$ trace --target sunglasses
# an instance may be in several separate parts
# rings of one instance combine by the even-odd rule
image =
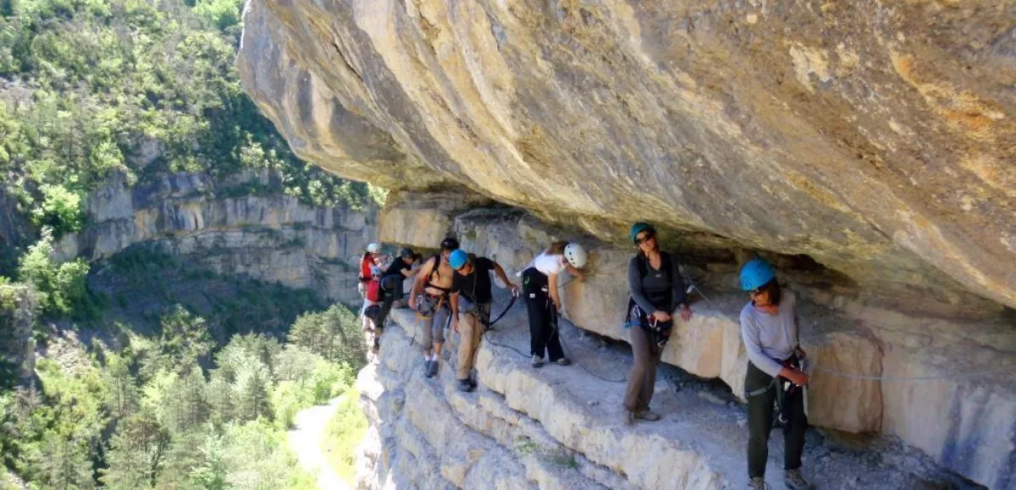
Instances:
[[[649,241],[650,240],[655,238],[655,234],[648,234],[642,238],[637,238],[635,241],[636,245],[640,245]]]
[[[762,294],[766,291],[764,287],[760,287],[750,291],[749,294],[752,296],[757,296]]]

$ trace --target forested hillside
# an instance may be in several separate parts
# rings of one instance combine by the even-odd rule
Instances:
[[[62,235],[87,229],[86,196],[114,175],[134,186],[168,173],[198,172],[222,178],[248,169],[270,169],[282,186],[267,189],[254,185],[229,191],[251,194],[282,192],[314,206],[345,206],[360,210],[380,192],[365,185],[340,180],[296,159],[273,128],[241,91],[235,66],[242,2],[233,0],[0,0],[0,208],[0,364],[0,487],[137,489],[314,488],[312,477],[299,471],[282,441],[297,409],[327,400],[346,390],[364,359],[358,323],[352,312],[340,305],[328,307],[312,292],[206,271],[142,248],[132,248],[106,263],[103,278],[88,275],[95,266],[83,258],[57,263],[53,258],[53,245]],[[39,355],[32,364],[23,344]]]

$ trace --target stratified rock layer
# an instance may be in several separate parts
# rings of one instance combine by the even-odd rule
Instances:
[[[339,174],[396,189],[468,188],[491,198],[583,227],[609,241],[623,241],[622,224],[640,218],[747,247],[809,256],[873,292],[903,305],[926,299],[971,307],[969,292],[1016,307],[1016,169],[1009,163],[1016,154],[1016,100],[1011,89],[1016,80],[1016,3],[915,0],[907,2],[774,2],[451,0],[256,0],[248,2],[239,65],[246,89],[301,156]]]
[[[356,291],[358,257],[375,234],[375,225],[366,218],[374,211],[360,212],[345,208],[325,208],[305,205],[296,198],[279,193],[263,195],[250,193],[250,185],[270,186],[271,175],[265,171],[241,173],[218,181],[205,174],[182,173],[161,177],[148,184],[129,187],[120,179],[113,179],[89,195],[86,201],[89,224],[81,233],[67,234],[56,246],[57,261],[82,256],[90,260],[107,259],[130,246],[141,243],[149,243],[172,255],[186,258],[188,262],[204,269],[224,274],[238,274],[295,288],[312,288],[328,299],[352,304],[361,301]]]

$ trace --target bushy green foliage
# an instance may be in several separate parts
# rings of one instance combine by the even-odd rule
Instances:
[[[368,422],[359,405],[359,393],[355,390],[348,390],[340,402],[336,413],[330,421],[326,430],[326,436],[323,440],[323,449],[332,468],[346,481],[352,486],[356,486],[356,448],[365,435],[368,427]]]
[[[337,304],[323,312],[309,313],[299,316],[290,330],[288,338],[289,342],[318,354],[329,360],[335,360],[340,359],[352,362],[355,369],[359,369],[366,361],[366,350],[362,340],[361,325],[356,315],[350,310],[344,306]]]
[[[113,174],[123,174],[129,184],[160,172],[203,171],[222,176],[246,168],[273,168],[283,175],[283,191],[310,203],[364,205],[368,197],[367,185],[345,182],[295,158],[277,132],[242,91],[236,66],[242,0],[199,0],[188,5],[184,0],[1,0],[0,5],[0,172],[37,223],[52,225],[58,234],[80,227],[76,198]]]
[[[288,488],[293,489],[314,488],[313,478],[299,470],[285,446],[285,434],[298,410],[346,392],[355,380],[349,360],[329,359],[297,345],[285,345],[265,335],[237,335],[215,355],[215,364],[207,367],[210,343],[199,331],[206,321],[180,308],[172,308],[162,317],[163,332],[153,337],[130,336],[121,352],[62,354],[64,365],[46,357],[37,363],[42,388],[0,392],[0,461],[38,488],[95,489],[100,483],[109,489],[163,488],[168,489]]]
[[[38,291],[43,313],[53,316],[72,316],[76,318],[92,318],[96,316],[100,308],[99,300],[90,294],[85,283],[89,268],[88,263],[83,259],[77,259],[59,264],[54,263],[51,257],[53,253],[52,234],[48,229],[44,229],[40,240],[29,248],[27,252],[21,257],[18,272],[18,279],[23,282],[32,284]]]

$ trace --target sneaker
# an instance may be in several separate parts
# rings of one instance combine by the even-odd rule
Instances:
[[[457,387],[458,391],[465,392],[471,392],[476,388],[468,379],[461,379],[457,381]]]
[[[534,368],[538,368],[542,367],[544,362],[543,361],[542,357],[538,356],[534,354],[532,357],[532,367]]]
[[[786,470],[784,476],[784,482],[786,487],[790,490],[810,490],[814,488],[803,476],[800,469],[796,469],[792,470]]]
[[[428,377],[433,377],[437,375],[439,365],[439,361],[437,360],[432,360],[434,361],[429,361],[431,362],[430,367],[428,373],[429,373]]]
[[[747,486],[748,490],[769,490],[770,488],[765,482],[763,477],[755,477],[750,479]]]
[[[430,378],[434,376],[432,372],[432,364],[436,363],[435,362],[430,360],[425,360],[424,369],[424,373],[427,378]]]
[[[634,418],[649,421],[657,421],[661,419],[660,415],[647,409],[647,410],[634,414]]]
[[[566,358],[563,357],[553,362],[556,364],[562,366],[567,366],[571,364],[570,360]]]

